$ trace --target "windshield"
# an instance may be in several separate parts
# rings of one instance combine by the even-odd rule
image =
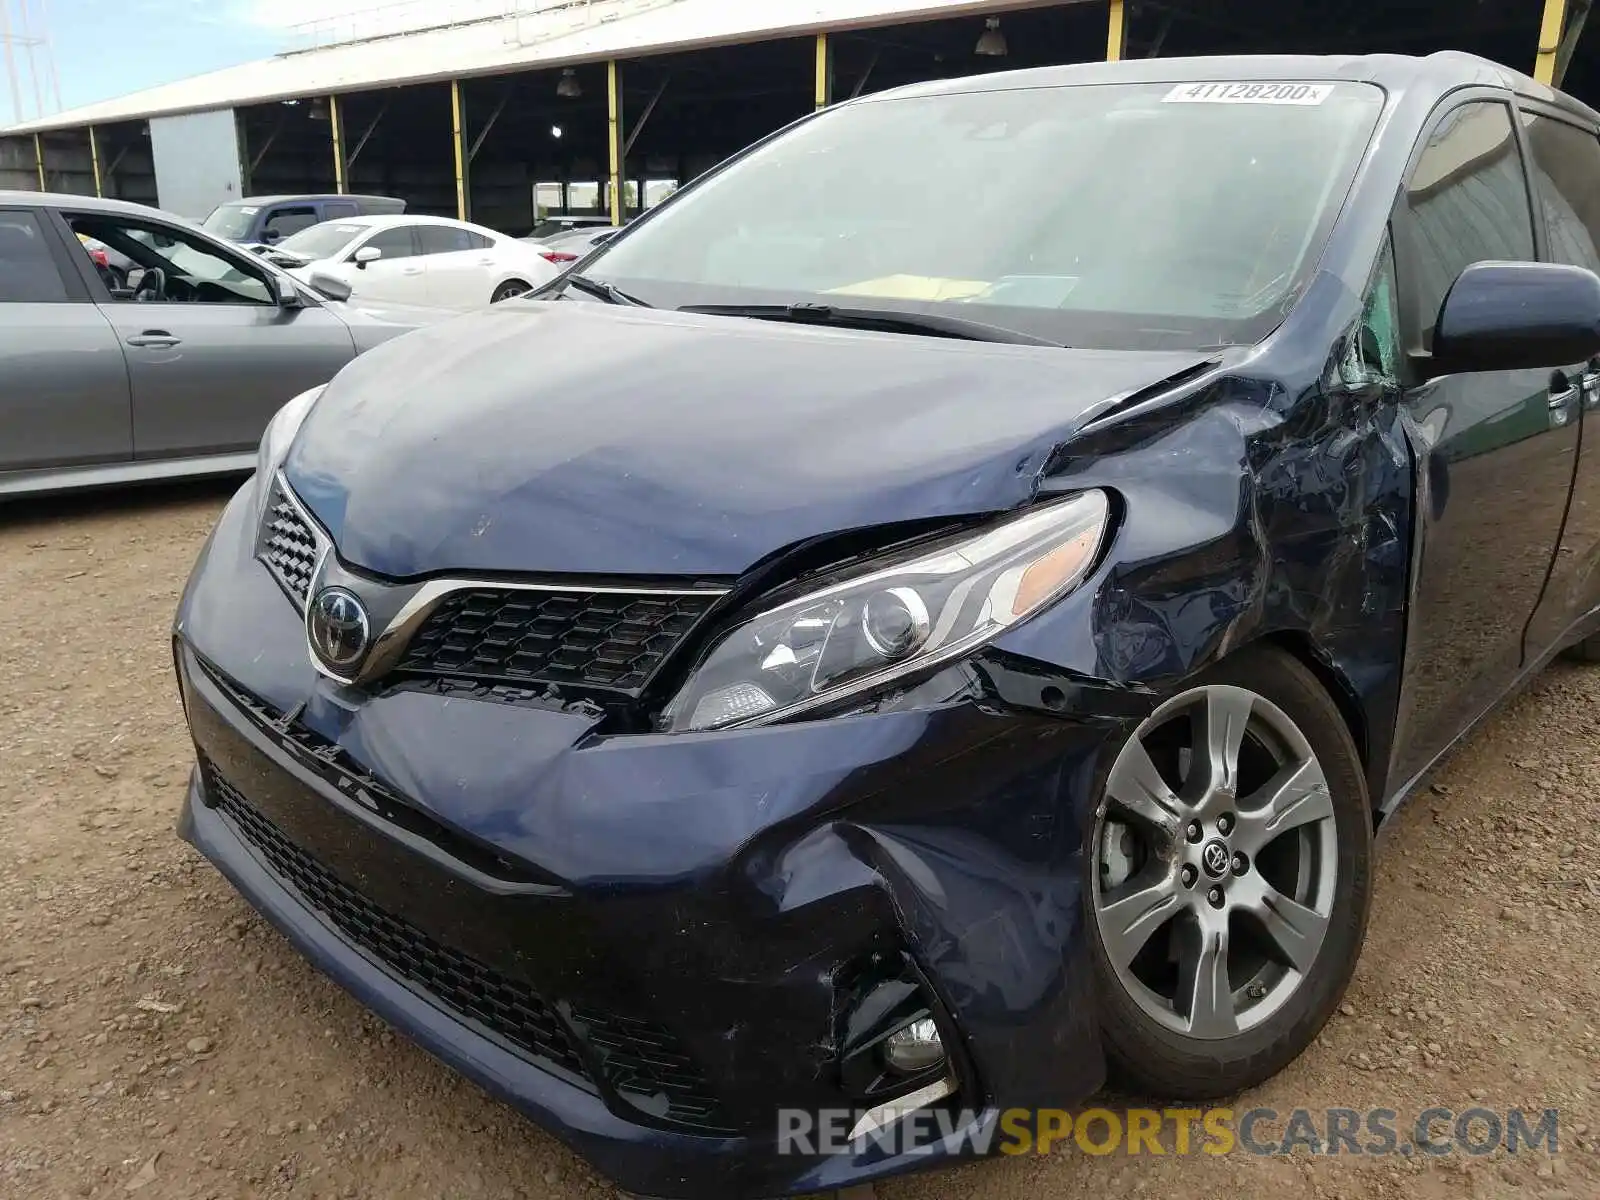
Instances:
[[[247,206],[233,204],[219,206],[213,210],[203,223],[203,228],[214,235],[233,240],[244,238],[252,228],[253,220],[260,209],[256,206]]]
[[[1381,111],[1383,92],[1364,83],[1166,84],[1057,87],[889,98],[845,106],[805,123],[685,193],[590,258],[584,271],[654,305],[816,303],[961,315],[1070,345],[1109,348],[1193,348],[1257,342],[1278,325],[1306,285]]]
[[[274,248],[275,252],[287,253],[310,261],[341,257],[348,246],[355,240],[369,230],[367,225],[343,222],[328,222],[309,227],[281,241]]]

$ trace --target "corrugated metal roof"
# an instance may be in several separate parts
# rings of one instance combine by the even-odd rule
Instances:
[[[547,67],[832,30],[1071,3],[1080,0],[587,0],[578,4],[541,3],[530,13],[524,0],[504,16],[279,55],[16,125],[3,132],[13,135],[391,85]]]

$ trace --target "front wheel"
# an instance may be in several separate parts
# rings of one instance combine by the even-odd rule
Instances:
[[[515,279],[504,282],[494,289],[490,299],[491,304],[514,298],[524,294],[531,290],[530,285],[520,280]]]
[[[1132,735],[1113,764],[1094,821],[1090,887],[1092,941],[1107,1057],[1123,1084],[1174,1100],[1226,1096],[1270,1078],[1302,1052],[1329,1018],[1350,981],[1364,938],[1370,898],[1371,818],[1359,756],[1338,707],[1304,665],[1281,651],[1258,648],[1223,662],[1157,709]]]

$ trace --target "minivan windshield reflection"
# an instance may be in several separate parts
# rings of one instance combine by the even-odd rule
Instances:
[[[1383,92],[1372,85],[1344,82],[1268,87],[1270,97],[1239,100],[1240,89],[1190,84],[1088,85],[885,98],[834,109],[753,152],[597,253],[584,272],[658,306],[816,304],[961,315],[1069,345],[1108,348],[1194,348],[1258,342],[1280,323],[1315,273],[1319,255],[1383,107]]]

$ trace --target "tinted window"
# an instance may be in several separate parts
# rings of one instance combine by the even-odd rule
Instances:
[[[264,231],[286,237],[318,223],[319,218],[315,209],[311,207],[275,209],[264,225]]]
[[[364,247],[373,247],[381,250],[383,260],[390,260],[414,256],[417,252],[414,244],[412,227],[407,226],[383,230],[364,243]]]
[[[1530,166],[1538,199],[1545,217],[1553,261],[1600,271],[1600,178],[1600,141],[1592,134],[1558,119],[1523,113],[1530,152]]]
[[[331,201],[325,203],[324,208],[325,217],[329,220],[336,220],[358,215],[359,210],[357,205],[353,202]]]
[[[1509,112],[1505,104],[1488,101],[1469,103],[1448,113],[1433,130],[1406,191],[1411,214],[1412,327],[1419,332],[1423,349],[1431,349],[1433,331],[1442,301],[1462,269],[1483,260],[1529,261],[1535,257],[1529,198]]]
[[[449,226],[426,225],[418,227],[422,254],[437,254],[464,251],[477,248],[474,237],[469,231]]]
[[[59,302],[67,300],[67,292],[43,229],[33,212],[0,211],[0,303]]]

